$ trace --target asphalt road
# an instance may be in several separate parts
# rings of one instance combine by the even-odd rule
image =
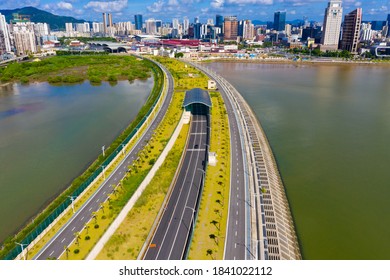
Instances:
[[[100,209],[100,204],[104,202],[107,198],[114,190],[113,186],[117,186],[120,181],[125,175],[128,168],[138,156],[138,152],[143,149],[146,144],[151,138],[153,136],[153,132],[157,127],[165,115],[173,94],[173,79],[171,75],[163,66],[159,64],[168,77],[168,81],[167,86],[168,92],[162,106],[157,115],[144,134],[142,135],[137,143],[126,157],[104,182],[94,194],[89,199],[72,217],[60,230],[33,259],[37,259],[42,260],[55,258],[58,259],[64,252],[64,248],[70,245],[75,238],[75,232],[81,232],[84,228],[87,222],[92,219],[92,213],[98,211],[104,211],[104,209]]]
[[[192,117],[190,134],[185,152],[185,155],[168,201],[144,257],[147,260],[180,260],[185,258],[188,241],[193,230],[195,214],[198,208],[205,167],[205,163],[207,155],[207,149],[209,142],[208,116],[201,111],[202,105],[195,105]]]
[[[227,111],[230,129],[230,135],[231,139],[230,143],[231,161],[231,174],[229,212],[225,245],[224,259],[229,260],[243,260],[247,259],[249,246],[246,242],[246,233],[247,223],[246,210],[248,206],[245,188],[245,181],[244,160],[242,150],[242,142],[240,136],[240,129],[238,126],[238,120],[231,102],[226,92],[228,89],[223,82],[223,81],[216,73],[210,73],[208,69],[198,65],[194,64],[193,65],[203,71],[212,79],[216,81],[218,90],[222,95]]]

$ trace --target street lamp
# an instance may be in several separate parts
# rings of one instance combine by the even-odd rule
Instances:
[[[105,146],[103,144],[102,148],[102,152],[104,158],[105,156]]]
[[[23,255],[23,259],[26,260],[26,256],[24,250],[24,246],[28,246],[28,244],[26,244],[15,242],[16,244],[21,246],[21,248]]]
[[[255,260],[256,258],[253,254],[245,244],[237,243],[235,243],[235,245],[239,245],[245,247],[246,249],[251,255]]]
[[[75,197],[71,196],[67,196],[70,198],[72,207],[73,213],[75,213],[74,204]]]
[[[124,156],[125,154],[125,145],[123,144],[121,144],[122,148],[122,152]]]
[[[105,174],[105,166],[104,165],[100,166],[102,167],[103,176],[104,180],[106,179]]]
[[[186,208],[192,210],[193,214],[192,219],[192,232],[194,232],[195,215],[196,211],[194,208],[187,206],[185,206],[185,210]]]

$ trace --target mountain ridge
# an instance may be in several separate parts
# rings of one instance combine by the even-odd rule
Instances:
[[[18,13],[22,15],[26,15],[30,16],[31,22],[39,23],[45,23],[49,24],[51,30],[65,30],[65,23],[69,22],[76,23],[82,23],[87,21],[81,19],[77,19],[73,17],[55,15],[49,12],[35,8],[30,6],[31,7],[26,7],[9,10],[8,9],[0,10],[0,13],[5,16],[7,23],[9,23],[13,18],[12,13]]]

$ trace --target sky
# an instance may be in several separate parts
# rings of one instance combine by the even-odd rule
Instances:
[[[52,13],[58,15],[72,16],[79,19],[102,22],[101,12],[108,12],[113,13],[113,22],[128,21],[134,21],[134,14],[143,14],[143,20],[150,18],[160,19],[167,22],[171,22],[173,18],[177,18],[181,21],[186,15],[192,23],[195,17],[199,17],[201,22],[205,22],[209,18],[215,19],[215,14],[220,14],[224,16],[231,15],[237,15],[239,20],[249,19],[254,20],[269,21],[273,21],[273,16],[275,11],[285,11],[287,14],[287,21],[291,20],[307,18],[313,20],[322,22],[324,13],[328,0],[210,0],[107,0],[0,0],[0,9],[11,9],[32,6]],[[360,6],[363,10],[363,20],[386,20],[388,14],[390,14],[390,0],[343,0],[344,15]]]

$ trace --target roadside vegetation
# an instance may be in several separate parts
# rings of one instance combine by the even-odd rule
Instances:
[[[105,156],[100,155],[96,161],[89,166],[87,170],[74,180],[70,186],[64,191],[40,213],[35,217],[31,223],[27,225],[19,232],[14,236],[7,238],[3,243],[0,252],[0,259],[3,259],[15,246],[15,242],[20,242],[32,232],[36,230],[39,225],[43,221],[60,205],[69,198],[70,195],[76,190],[97,170],[101,168],[101,165],[121,144],[142,120],[155,102],[156,101],[163,86],[163,75],[161,70],[154,64],[145,60],[139,60],[132,57],[121,57],[117,56],[115,61],[117,61],[119,65],[124,62],[118,62],[122,59],[127,63],[136,65],[140,62],[145,66],[137,69],[140,71],[145,71],[147,72],[141,75],[151,75],[147,73],[153,72],[155,80],[154,86],[148,99],[144,105],[140,110],[137,116],[133,121],[111,145],[106,150]],[[80,57],[84,64],[92,57]],[[73,57],[64,60],[67,60],[73,61],[68,64],[70,65],[75,64]],[[90,62],[94,61],[103,69],[104,66],[97,62],[96,58]],[[69,70],[76,71],[73,66],[73,69],[69,66]],[[127,67],[131,67],[131,65],[127,65]],[[135,65],[134,68],[138,68]]]
[[[188,258],[198,260],[221,260],[223,257],[229,204],[230,182],[230,135],[227,114],[224,102],[221,96],[218,92],[210,93],[213,106],[211,110],[211,127],[210,152],[216,152],[217,158],[217,162],[216,166],[212,166],[208,165],[206,172],[206,177],[194,233],[189,252]]]
[[[145,242],[148,235],[152,228],[153,224],[162,205],[175,173],[184,147],[188,130],[188,126],[184,126],[175,144],[164,163],[160,168],[151,182],[147,187],[133,208],[128,214],[126,219],[117,230],[106,244],[96,259],[137,259],[141,249]],[[166,66],[174,78],[175,82],[175,94],[172,102],[180,102],[176,105],[170,107],[167,115],[171,114],[171,110],[178,110],[177,112],[182,112],[182,104],[184,97],[184,92],[195,87],[205,88],[207,85],[207,77],[199,71],[177,60],[157,56],[156,60]],[[166,123],[164,118],[162,129],[165,125],[172,127],[176,127],[177,121],[170,123]]]

